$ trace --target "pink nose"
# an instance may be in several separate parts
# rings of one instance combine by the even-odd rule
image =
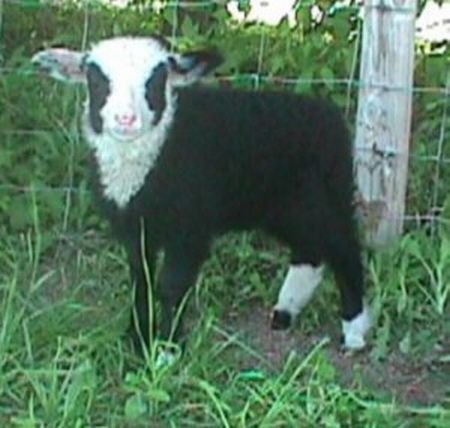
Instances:
[[[117,123],[122,126],[130,126],[136,121],[137,117],[134,113],[124,113],[122,114],[115,114],[114,118]]]

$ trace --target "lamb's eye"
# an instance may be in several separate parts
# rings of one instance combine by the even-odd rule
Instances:
[[[109,80],[101,70],[99,66],[95,64],[88,64],[87,73],[88,90],[91,95],[91,99],[95,99],[100,101],[104,103],[108,94],[110,90],[109,86]]]
[[[166,86],[167,76],[167,68],[165,64],[161,63],[154,70],[152,74],[147,81],[145,86],[146,90],[146,98],[148,105],[151,110],[155,112],[155,115],[153,123],[154,124],[158,123],[166,106],[165,90]]]
[[[89,116],[92,127],[96,133],[101,133],[103,128],[103,121],[100,115],[100,111],[105,104],[110,91],[110,84],[109,80],[101,70],[99,66],[95,64],[88,64],[87,73],[87,78],[89,97]]]

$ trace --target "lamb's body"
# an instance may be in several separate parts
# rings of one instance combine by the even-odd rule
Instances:
[[[86,111],[85,132],[89,143],[94,148],[95,182],[96,193],[103,212],[108,217],[117,236],[126,245],[133,278],[136,283],[136,306],[140,331],[147,343],[149,330],[147,284],[143,259],[151,263],[157,250],[164,249],[165,257],[159,289],[162,307],[161,336],[168,338],[171,332],[173,315],[186,291],[194,283],[199,268],[206,257],[213,238],[230,230],[263,229],[291,248],[292,262],[274,312],[273,327],[287,327],[312,295],[321,278],[322,263],[328,264],[337,276],[342,297],[344,344],[351,349],[364,346],[364,334],[368,328],[368,318],[362,303],[363,281],[360,251],[354,222],[351,144],[345,124],[337,108],[326,101],[287,93],[213,89],[199,86],[187,87],[214,62],[214,57],[206,53],[194,53],[174,60],[156,41],[150,41],[158,60],[152,62],[153,74],[145,84],[148,106],[133,97],[144,85],[128,83],[129,96],[113,88],[111,96],[101,89]],[[94,51],[92,62],[97,66],[105,60],[113,75],[120,70],[108,57],[108,47]],[[94,77],[88,75],[89,89],[94,92],[105,85],[106,78],[93,69]],[[42,65],[54,67],[59,51],[46,51],[38,60]],[[130,44],[129,40],[116,42],[106,41],[114,47]],[[143,69],[149,68],[145,55]],[[143,47],[139,45],[136,50],[140,56]],[[145,254],[141,251],[145,241]],[[148,121],[138,121],[148,116]]]
[[[132,224],[129,220],[136,215],[145,217],[151,244],[160,247],[188,232],[209,236],[222,233],[230,229],[265,228],[288,241],[294,232],[281,225],[292,210],[299,211],[295,229],[303,228],[309,236],[322,230],[326,223],[310,228],[321,218],[304,211],[306,207],[312,211],[330,209],[336,219],[352,217],[352,162],[350,141],[339,113],[333,105],[310,98],[281,93],[258,93],[246,91],[225,91],[198,87],[180,90],[176,118],[154,166],[146,177],[145,184],[131,200],[125,210],[118,208],[114,202],[105,202],[101,185],[97,184],[99,199],[104,201],[107,215],[124,235],[128,235]],[[332,229],[338,229],[339,225],[335,224]]]
[[[180,260],[183,254],[191,256],[192,277],[207,254],[211,239],[227,231],[259,228],[272,234],[292,249],[292,265],[319,265],[324,262],[332,263],[359,294],[362,281],[359,248],[353,223],[352,194],[353,190],[351,144],[341,116],[334,106],[321,100],[284,93],[277,93],[222,90],[195,87],[180,90],[176,118],[154,166],[147,176],[144,185],[130,201],[125,210],[105,198],[98,177],[96,186],[99,201],[118,236],[137,258],[132,263],[139,266],[141,255],[132,249],[139,240],[141,224],[137,219],[143,218],[150,254],[159,249],[177,252],[175,260]],[[344,319],[352,319],[362,311],[361,301],[350,297],[344,301]],[[181,286],[172,286],[160,292],[175,293]],[[346,259],[354,260],[344,267]]]

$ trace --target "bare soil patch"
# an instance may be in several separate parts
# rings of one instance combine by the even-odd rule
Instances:
[[[364,351],[351,355],[344,353],[340,347],[340,339],[339,322],[322,324],[316,331],[305,333],[299,328],[294,328],[287,331],[273,331],[270,327],[270,309],[253,303],[244,310],[227,315],[225,321],[228,331],[235,333],[239,331],[239,338],[268,361],[266,370],[279,370],[288,355],[293,350],[302,355],[310,351],[313,345],[325,337],[329,337],[330,341],[325,347],[325,352],[337,370],[339,382],[345,386],[351,386],[358,372],[358,380],[362,380],[364,386],[389,400],[395,400],[404,404],[417,404],[428,405],[449,403],[450,395],[450,363],[447,359],[450,351],[450,334],[439,339],[439,344],[430,349],[426,356],[420,358],[406,355],[397,350],[391,351],[383,361],[373,361],[370,355],[370,346]],[[257,365],[261,366],[261,361],[244,354],[237,364],[243,369]]]

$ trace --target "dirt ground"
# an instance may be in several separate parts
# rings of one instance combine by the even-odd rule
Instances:
[[[269,321],[270,309],[252,304],[250,309],[230,314],[226,317],[227,332],[239,332],[239,338],[258,352],[269,362],[267,369],[272,370],[282,365],[290,351],[295,350],[301,355],[306,350],[310,350],[315,343],[328,336],[331,340],[325,347],[326,353],[337,369],[339,380],[342,385],[349,386],[354,382],[354,370],[358,369],[364,385],[388,399],[392,399],[405,404],[415,404],[428,405],[449,403],[450,393],[450,361],[443,361],[443,356],[449,354],[450,348],[450,332],[439,341],[439,345],[429,350],[426,357],[418,359],[402,354],[399,350],[390,352],[384,360],[374,362],[370,355],[370,348],[356,354],[350,355],[343,352],[340,347],[340,335],[338,322],[333,325],[322,325],[318,330],[306,335],[297,328],[293,328],[288,331],[275,331],[271,330]],[[250,358],[239,361],[243,369],[256,363]]]

